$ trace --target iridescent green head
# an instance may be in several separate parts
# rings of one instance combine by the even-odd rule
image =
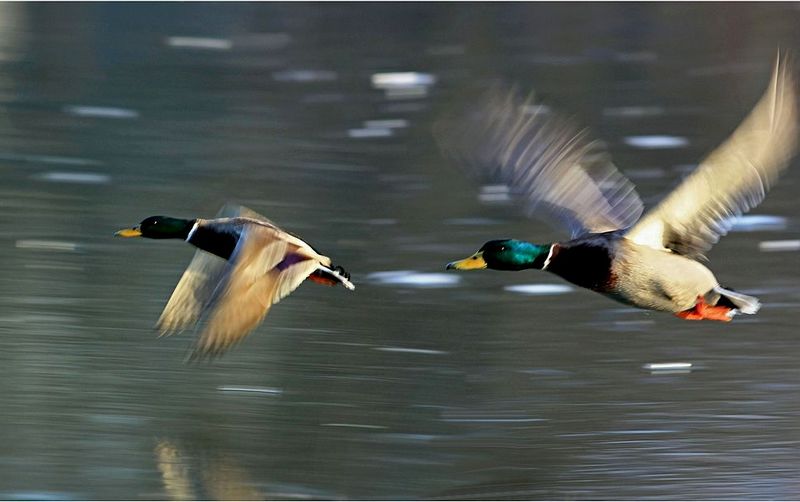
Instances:
[[[539,245],[514,239],[491,240],[482,246],[479,251],[467,258],[447,264],[446,268],[461,270],[487,269],[515,271],[532,268],[539,269],[543,267],[552,245]]]
[[[123,229],[115,233],[116,236],[125,237],[142,237],[156,239],[180,238],[185,240],[190,232],[196,220],[191,220],[175,218],[164,216],[151,216],[142,221],[139,225],[131,228]]]

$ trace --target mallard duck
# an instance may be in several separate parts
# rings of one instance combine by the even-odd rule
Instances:
[[[223,208],[216,219],[185,219],[162,216],[152,216],[145,219],[137,226],[120,230],[115,235],[122,237],[142,237],[154,239],[181,239],[199,248],[177,285],[157,323],[157,327],[163,336],[194,326],[204,315],[207,320],[190,356],[192,358],[220,354],[245,337],[262,321],[271,307],[298,287],[305,279],[331,286],[339,284],[350,290],[355,289],[347,273],[340,267],[333,267],[330,258],[322,255],[300,238],[279,228],[276,224],[246,207],[229,205]]]
[[[516,92],[494,88],[469,115],[440,123],[438,138],[445,153],[463,167],[489,181],[507,185],[511,193],[521,198],[526,212],[570,229],[571,241],[539,244],[513,239],[491,240],[466,259],[448,263],[446,269],[467,270],[483,269],[506,270],[539,269],[549,271],[577,285],[635,307],[672,313],[683,319],[729,321],[736,313],[755,314],[761,305],[756,298],[723,287],[704,264],[705,254],[730,228],[735,218],[758,204],[797,151],[799,127],[795,81],[786,57],[779,54],[768,88],[749,115],[722,145],[714,151],[672,192],[640,219],[644,207],[633,186],[613,165],[599,143],[588,140],[586,134],[546,108],[520,98]]]

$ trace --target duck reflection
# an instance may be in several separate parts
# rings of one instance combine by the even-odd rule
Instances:
[[[161,474],[165,493],[170,500],[177,501],[210,499],[217,500],[264,500],[266,495],[253,486],[245,470],[233,459],[227,455],[216,455],[210,456],[186,454],[177,443],[167,439],[160,439],[155,446],[156,463]]]

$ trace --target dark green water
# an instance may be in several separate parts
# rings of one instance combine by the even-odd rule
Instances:
[[[564,237],[538,221],[526,221],[513,208],[481,203],[477,187],[441,158],[429,132],[440,108],[466,88],[501,78],[535,89],[542,99],[590,127],[651,205],[730,132],[762,94],[777,46],[800,52],[800,9],[792,4],[32,4],[0,3],[0,343],[0,499],[349,498],[400,499],[788,499],[800,497],[800,343],[800,256],[797,251],[761,252],[759,242],[800,239],[800,165],[793,166],[749,220],[712,249],[711,263],[722,283],[759,296],[765,304],[759,315],[729,324],[683,322],[666,315],[630,310],[589,292],[570,290],[528,296],[504,288],[516,285],[565,285],[540,272],[444,274],[444,263],[471,253],[486,239],[512,236],[543,242]],[[275,308],[255,334],[215,364],[182,364],[191,334],[157,340],[152,326],[194,250],[182,243],[113,239],[113,232],[152,214],[211,217],[227,200],[244,203],[307,239],[354,273],[355,293],[306,284]],[[415,72],[416,86],[379,87],[388,72]],[[688,373],[653,373],[646,364],[691,363]]]

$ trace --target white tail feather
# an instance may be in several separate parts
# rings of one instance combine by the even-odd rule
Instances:
[[[719,286],[714,288],[715,292],[725,297],[733,303],[741,313],[748,314],[753,314],[757,313],[761,306],[760,302],[757,298],[733,291],[725,289]]]
[[[349,280],[343,276],[337,271],[326,266],[319,264],[318,269],[322,270],[329,274],[334,276],[343,286],[349,290],[354,290],[355,288],[354,284]]]

